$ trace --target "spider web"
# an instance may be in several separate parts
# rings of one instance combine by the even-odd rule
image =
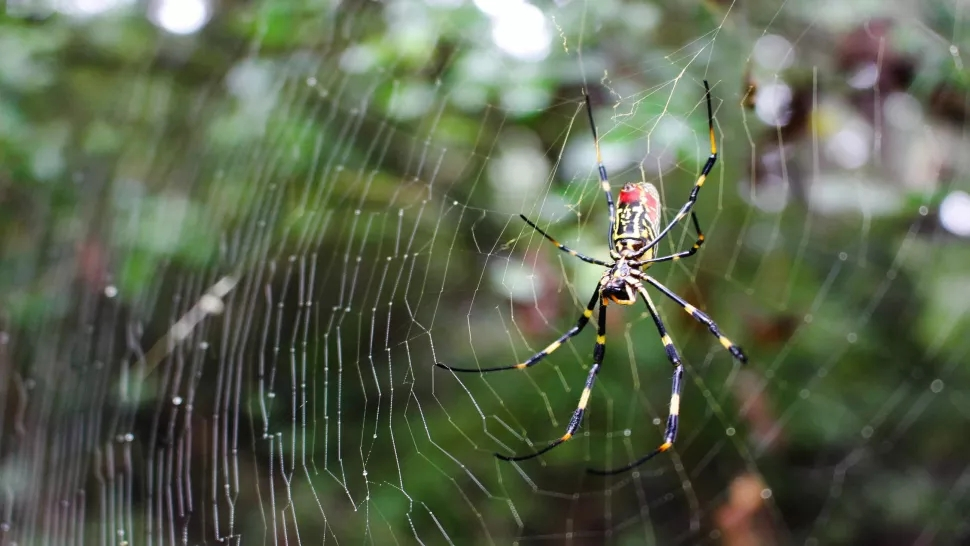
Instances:
[[[960,4],[513,2],[258,3],[247,7],[163,2],[148,8],[148,20],[170,33],[129,37],[146,15],[126,3],[10,4],[0,77],[5,126],[4,335],[0,338],[0,544],[955,543],[967,540],[967,196],[964,124],[968,96],[961,52],[968,43]],[[685,358],[686,375],[675,447],[629,473],[592,477],[588,469],[622,466],[660,445],[670,394],[671,367],[645,306],[609,306],[607,351],[581,430],[567,443],[532,461],[500,462],[492,454],[528,454],[562,435],[590,370],[595,324],[532,369],[487,374],[454,374],[433,366],[490,367],[517,364],[552,342],[578,319],[603,270],[561,253],[517,218],[521,212],[571,247],[596,258],[609,259],[605,204],[581,97],[589,91],[613,190],[642,177],[660,189],[667,222],[684,202],[708,152],[702,79],[712,83],[720,157],[695,207],[707,241],[697,256],[650,269],[651,274],[716,320],[752,362],[741,368],[703,326],[654,293],[672,339]],[[664,254],[689,248],[696,235],[681,225],[658,247]],[[35,102],[69,90],[75,102],[38,114]],[[185,38],[192,6],[201,5],[209,26]]]

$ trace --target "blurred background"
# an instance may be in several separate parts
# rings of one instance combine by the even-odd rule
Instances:
[[[385,1],[7,0],[0,31],[0,546],[46,544],[786,544],[970,544],[970,337],[970,205],[966,4],[960,1],[653,1],[389,0]],[[657,293],[655,299],[687,367],[675,448],[630,472],[605,478],[585,471],[626,465],[660,444],[670,391],[671,367],[645,306],[609,306],[606,359],[575,439],[536,459],[510,464],[492,456],[528,453],[563,435],[593,358],[594,326],[527,371],[457,375],[433,366],[490,367],[520,363],[574,325],[603,271],[558,251],[517,217],[522,212],[574,249],[606,260],[609,221],[582,99],[589,92],[613,191],[642,178],[659,187],[667,221],[685,201],[708,154],[703,79],[711,83],[720,156],[695,206],[707,243],[692,259],[654,266],[650,274],[711,315],[751,359],[740,367],[705,328]],[[689,248],[696,235],[686,221],[658,246],[664,254]]]

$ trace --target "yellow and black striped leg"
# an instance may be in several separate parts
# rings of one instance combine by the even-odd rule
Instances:
[[[606,306],[601,304],[599,314],[598,332],[593,354],[593,364],[590,370],[578,404],[569,422],[564,435],[536,452],[521,456],[507,456],[496,453],[497,458],[508,461],[521,461],[533,458],[543,454],[572,438],[580,426],[589,400],[596,377],[600,370],[605,352],[606,338],[605,334],[606,322]]]
[[[638,466],[671,448],[676,438],[678,430],[680,401],[684,369],[679,355],[649,295],[643,286],[639,285],[638,290],[643,297],[663,342],[667,356],[674,368],[669,406],[669,412],[666,424],[663,443],[648,454],[625,466],[608,470],[587,469],[589,473],[599,475],[610,475],[625,472]]]
[[[580,333],[588,323],[598,300],[600,296],[598,285],[586,308],[574,326],[561,336],[554,342],[522,363],[506,366],[487,368],[462,368],[452,367],[438,362],[434,364],[440,368],[455,372],[467,372],[482,373],[515,369],[524,369],[533,366],[560,347],[565,342],[570,338]]]
[[[680,305],[684,310],[698,321],[707,326],[710,332],[718,339],[722,346],[730,352],[734,358],[743,363],[747,363],[747,358],[740,347],[734,344],[720,332],[719,328],[715,322],[706,314],[687,302],[682,298],[650,276],[644,274],[643,279],[659,290],[665,295]]]
[[[554,238],[541,229],[524,215],[520,214],[520,217],[534,229],[554,244],[561,250],[586,262],[611,268],[612,264],[611,264],[604,261],[589,257],[576,251],[575,251],[560,243]]]
[[[616,212],[607,172],[603,161],[598,139],[598,135],[593,116],[590,98],[588,94],[585,94],[585,101],[587,112],[593,137],[596,154],[597,167],[602,191],[604,192],[607,201],[610,224],[608,234],[608,242],[612,248],[613,242],[612,235],[613,235]]]
[[[689,250],[662,257],[645,260],[630,262],[630,265],[635,265],[639,266],[644,264],[671,261],[676,261],[691,256],[696,253],[706,240],[700,227],[695,213],[691,211],[691,218],[697,234],[697,238],[694,244]]]
[[[687,201],[682,207],[677,214],[665,228],[660,231],[648,245],[640,250],[641,254],[645,253],[656,246],[678,222],[682,220],[688,213],[696,202],[700,191],[704,184],[717,159],[717,147],[714,133],[713,118],[713,110],[710,91],[708,82],[704,80],[708,115],[710,150],[710,155],[692,189]]]

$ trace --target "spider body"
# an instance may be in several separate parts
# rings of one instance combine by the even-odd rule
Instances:
[[[650,244],[659,231],[660,209],[659,195],[654,185],[644,182],[626,184],[620,192],[611,234],[612,249],[611,256],[616,262],[606,271],[600,281],[602,304],[606,305],[610,301],[622,305],[631,305],[637,302],[637,292],[636,285],[630,282],[634,271],[640,272],[641,268],[649,267],[649,263],[643,264],[632,260],[642,258],[649,259],[653,257],[654,251]]]
[[[588,263],[606,267],[585,309],[576,324],[554,342],[522,363],[506,366],[476,369],[458,368],[436,363],[438,367],[455,372],[475,372],[480,373],[516,369],[525,369],[537,364],[586,327],[599,303],[597,334],[592,356],[592,363],[578,404],[563,435],[535,452],[519,456],[496,455],[500,460],[519,461],[537,457],[571,439],[580,426],[597,376],[602,366],[606,344],[606,311],[608,304],[631,305],[642,297],[657,329],[668,359],[673,367],[671,394],[662,443],[654,450],[625,466],[609,470],[590,470],[591,473],[606,475],[630,470],[672,447],[678,433],[681,392],[684,369],[680,356],[645,286],[650,285],[707,328],[733,357],[743,363],[747,360],[741,349],[724,336],[711,318],[645,272],[652,264],[679,260],[694,255],[705,241],[695,214],[691,210],[708,175],[716,162],[717,152],[713,126],[713,111],[708,83],[704,80],[708,118],[710,154],[685,203],[666,227],[660,229],[662,207],[656,187],[644,181],[625,185],[618,195],[619,206],[615,206],[606,170],[603,164],[588,94],[586,106],[596,148],[597,165],[601,187],[606,197],[610,219],[609,240],[612,263],[589,257],[563,245],[523,215],[519,216],[535,230],[563,251]],[[657,257],[656,245],[689,213],[698,238],[690,249],[665,256]]]

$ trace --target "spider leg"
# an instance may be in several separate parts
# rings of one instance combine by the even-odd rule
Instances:
[[[616,211],[606,169],[603,162],[596,128],[595,124],[589,95],[584,93],[586,108],[594,141],[599,179],[601,184],[601,188],[604,192],[606,197],[610,222],[608,234],[608,244],[613,248],[613,236]]]
[[[571,249],[560,243],[541,229],[524,215],[520,214],[520,217],[534,229],[554,244],[561,250],[586,262],[611,268],[612,264],[611,264],[604,261],[589,257]]]
[[[654,247],[659,243],[676,224],[686,216],[696,202],[701,188],[704,184],[708,175],[716,162],[717,156],[716,140],[714,135],[713,112],[710,89],[707,80],[704,81],[708,114],[710,149],[710,155],[692,189],[687,202],[685,203],[677,214],[671,221],[647,246],[641,250],[645,252]]]
[[[579,429],[589,400],[596,377],[600,370],[605,352],[606,338],[605,334],[606,322],[606,305],[601,303],[599,312],[598,331],[593,353],[593,364],[589,372],[577,407],[570,420],[563,436],[537,451],[523,456],[508,456],[496,453],[497,458],[507,461],[521,461],[533,458],[543,454],[572,438],[573,434]]]
[[[586,469],[589,473],[599,475],[610,475],[624,472],[636,467],[671,448],[678,432],[679,410],[684,369],[679,355],[670,338],[655,306],[646,290],[640,283],[630,278],[630,283],[636,286],[638,291],[643,297],[663,342],[667,356],[674,368],[669,406],[669,412],[666,424],[663,443],[650,453],[625,466],[608,470]]]
[[[699,322],[705,325],[714,336],[718,339],[722,346],[730,352],[734,358],[743,363],[747,363],[747,358],[741,349],[721,333],[716,323],[706,314],[695,307],[653,278],[648,275],[643,275],[643,279],[681,306],[685,312],[689,314]]]
[[[676,261],[694,255],[699,249],[705,241],[705,237],[700,227],[695,213],[691,211],[691,218],[697,234],[697,238],[694,244],[690,249],[667,256],[645,260],[640,260],[629,262],[630,266],[641,266],[645,264],[672,261]]]
[[[515,369],[524,369],[533,366],[560,347],[565,342],[572,337],[580,333],[588,323],[600,294],[599,284],[594,292],[586,308],[578,320],[576,324],[554,342],[522,363],[506,366],[487,368],[460,368],[452,367],[438,362],[434,363],[437,367],[455,372],[467,372],[482,373]]]

